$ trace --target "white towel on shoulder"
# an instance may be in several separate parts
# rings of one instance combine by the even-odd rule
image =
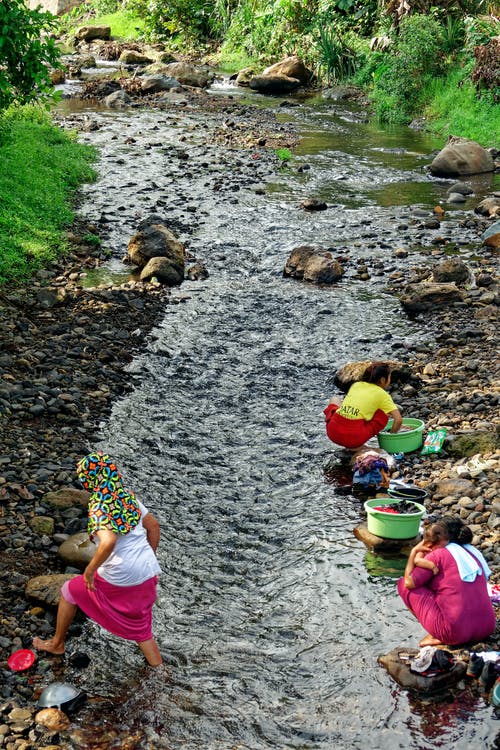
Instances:
[[[461,545],[454,543],[449,543],[446,547],[452,555],[457,565],[460,577],[463,581],[472,582],[476,579],[477,575],[485,574],[486,578],[490,577],[491,571],[482,553],[476,548],[469,544]]]

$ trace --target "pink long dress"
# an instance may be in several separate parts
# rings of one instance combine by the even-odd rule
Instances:
[[[455,560],[450,552],[445,548],[439,548],[426,555],[426,559],[436,563],[440,572],[434,576],[431,569],[415,568],[411,574],[415,584],[415,589],[405,588],[403,577],[397,582],[398,592],[406,605],[413,613],[426,631],[446,645],[460,645],[485,639],[495,631],[496,617],[487,589],[487,580],[485,574],[478,575],[473,582],[465,582],[460,577]]]

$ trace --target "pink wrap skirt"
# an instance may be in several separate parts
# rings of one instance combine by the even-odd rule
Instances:
[[[125,639],[140,642],[149,640],[153,637],[152,630],[152,608],[156,598],[157,575],[138,585],[121,587],[108,583],[97,572],[94,579],[95,591],[87,590],[83,575],[77,576],[64,584],[61,590],[62,595],[66,601],[76,605],[89,617],[111,633]]]

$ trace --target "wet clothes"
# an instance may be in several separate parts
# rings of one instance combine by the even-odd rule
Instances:
[[[147,641],[153,638],[152,627],[152,608],[156,598],[157,576],[135,586],[119,587],[109,583],[96,573],[94,577],[95,591],[88,591],[82,574],[63,584],[61,591],[63,597],[72,604],[76,604],[86,615],[110,632],[124,639],[139,642]]]
[[[399,579],[397,586],[399,594],[406,605],[414,614],[427,633],[448,645],[460,645],[485,639],[494,632],[496,624],[495,613],[488,593],[486,572],[477,576],[473,582],[462,581],[456,562],[449,550],[445,547],[432,550],[426,557],[438,567],[439,571],[435,576],[432,570],[421,568],[414,568],[411,575],[415,584],[415,589],[404,588],[404,578]]]
[[[348,449],[357,449],[386,427],[389,418],[388,414],[398,408],[391,397],[381,386],[360,381],[353,383],[341,405],[329,404],[324,411],[326,422],[326,429],[329,440]]]

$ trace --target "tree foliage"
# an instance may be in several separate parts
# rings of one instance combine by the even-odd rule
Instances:
[[[0,110],[4,109],[12,103],[26,103],[40,99],[50,94],[52,89],[49,66],[56,67],[59,59],[59,53],[53,39],[42,34],[51,29],[56,22],[50,13],[27,9],[24,0],[1,0],[0,5]]]

